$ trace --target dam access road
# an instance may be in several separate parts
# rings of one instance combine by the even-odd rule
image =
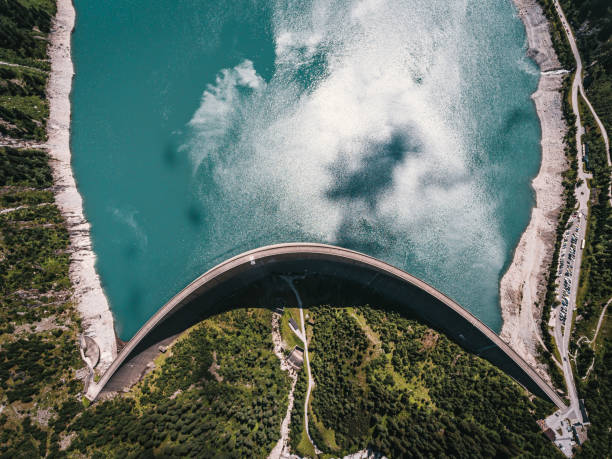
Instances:
[[[454,301],[419,279],[382,261],[364,254],[335,246],[311,243],[286,243],[259,248],[236,256],[209,270],[186,287],[154,314],[126,345],[98,382],[90,384],[85,395],[91,401],[95,400],[102,390],[119,391],[133,383],[133,374],[141,375],[162,342],[167,342],[201,319],[200,313],[219,304],[227,305],[237,291],[264,279],[299,273],[312,276],[326,276],[374,292],[445,333],[466,349],[490,361],[533,393],[551,401],[561,409],[566,408],[561,398],[537,373],[492,330]]]
[[[576,310],[576,299],[582,261],[582,249],[579,243],[586,238],[587,218],[589,211],[588,205],[590,194],[588,179],[592,177],[585,171],[582,147],[582,137],[584,130],[581,120],[579,106],[578,93],[582,97],[597,123],[605,145],[608,166],[610,166],[609,138],[604,126],[587,97],[583,85],[583,64],[573,32],[558,0],[554,0],[554,5],[566,35],[576,63],[576,67],[571,90],[571,99],[572,109],[576,119],[576,143],[578,163],[578,178],[582,183],[575,191],[578,203],[577,214],[579,222],[581,215],[585,217],[582,227],[577,226],[575,233],[578,237],[573,274],[571,274],[569,299],[567,309],[567,314],[565,322],[559,319],[560,313],[556,310],[556,317],[553,323],[553,334],[562,360],[560,364],[562,368],[570,401],[570,405],[567,409],[563,409],[549,417],[546,421],[549,427],[556,432],[559,427],[563,427],[563,423],[566,419],[571,424],[578,422],[582,424],[586,421],[580,408],[580,403],[571,364],[569,357],[569,344],[572,328],[574,311]],[[572,453],[572,436],[561,435],[554,441],[566,456],[570,457]],[[559,281],[563,276],[561,272]],[[612,204],[612,194],[610,198]]]

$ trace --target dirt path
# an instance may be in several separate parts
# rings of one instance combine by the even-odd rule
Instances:
[[[53,203],[38,203],[40,204],[30,205],[22,205],[17,207],[2,209],[0,211],[0,215],[5,214],[24,209],[40,207],[53,205]]]
[[[602,312],[599,318],[597,327],[593,338],[590,342],[595,342],[604,318],[608,307],[609,305],[612,301],[612,299],[610,299],[606,304],[602,311]]]
[[[286,414],[281,424],[280,434],[280,438],[268,457],[270,459],[279,459],[290,455],[289,446],[289,437],[291,418],[291,414],[294,403],[294,392],[298,377],[297,373],[286,361],[283,353],[282,338],[280,330],[280,316],[277,312],[272,314],[272,334],[274,346],[274,352],[280,361],[280,366],[282,371],[288,371],[288,374],[292,381],[291,388],[288,397],[288,405]]]
[[[305,330],[305,321],[303,311],[303,306],[301,298],[293,283],[293,278],[289,277],[284,277],[287,282],[289,283],[290,287],[294,293],[297,301],[300,312],[301,327],[302,339],[304,347],[304,356],[307,370],[308,380],[308,385],[305,398],[304,417],[305,428],[308,438],[314,449],[316,454],[322,454],[313,441],[309,432],[308,411],[308,407],[310,395],[314,386],[314,382],[312,377],[309,359],[307,336]]]
[[[17,67],[26,69],[39,72],[44,72],[46,71],[39,68],[23,65],[0,60],[0,65],[3,65],[11,67]]]

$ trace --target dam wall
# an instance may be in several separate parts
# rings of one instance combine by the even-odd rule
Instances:
[[[565,406],[558,394],[494,332],[455,302],[424,282],[405,272],[372,257],[342,248],[319,244],[282,244],[260,248],[234,257],[213,268],[191,283],[158,311],[126,345],[98,383],[89,386],[86,396],[92,401],[103,391],[120,391],[132,385],[140,378],[159,351],[159,346],[169,344],[183,331],[217,311],[235,307],[275,307],[295,304],[295,298],[284,277],[291,275],[305,306],[327,304],[338,306],[359,305],[369,303],[374,307],[391,307],[404,314],[422,321],[448,336],[464,348],[486,359],[516,380],[533,394],[549,400],[560,408]]]

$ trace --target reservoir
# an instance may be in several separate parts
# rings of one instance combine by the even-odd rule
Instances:
[[[71,144],[74,170],[91,228],[97,267],[122,339],[127,341],[158,308],[197,276],[227,258],[262,245],[294,241],[329,243],[370,254],[423,279],[464,306],[494,330],[500,330],[499,283],[529,218],[534,199],[530,183],[539,168],[540,127],[530,95],[536,90],[539,72],[526,56],[525,31],[511,2],[491,0],[231,1],[183,0],[172,2],[153,0],[90,2],[76,0],[77,22],[73,37],[74,82]]]

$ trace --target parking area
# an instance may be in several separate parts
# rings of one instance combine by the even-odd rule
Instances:
[[[565,231],[560,252],[559,261],[557,272],[558,292],[558,299],[561,304],[555,310],[556,315],[561,323],[565,325],[568,315],[568,308],[573,308],[576,295],[576,290],[578,286],[579,268],[575,270],[576,260],[580,260],[582,254],[585,229],[585,219],[581,212],[576,212],[570,217],[569,224],[569,228]]]

